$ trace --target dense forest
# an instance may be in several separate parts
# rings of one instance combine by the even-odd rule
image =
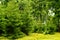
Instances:
[[[25,35],[29,35],[31,33],[37,33],[50,34],[54,34],[56,32],[60,32],[60,17],[59,19],[60,15],[60,0],[0,0],[0,36],[3,36],[9,38],[15,39],[20,37],[24,37]]]

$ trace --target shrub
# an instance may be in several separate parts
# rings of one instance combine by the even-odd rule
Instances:
[[[0,30],[1,34],[0,35],[10,36],[14,35],[18,36],[17,35],[19,36],[21,33],[22,31],[23,34],[27,34],[28,36],[28,34],[32,29],[33,31],[33,25],[32,27],[34,19],[32,18],[33,17],[25,14],[21,14],[17,12],[12,12],[8,13],[6,10],[7,13],[3,12],[5,13],[0,13],[1,17],[0,15]]]
[[[57,29],[57,26],[55,24],[52,23],[52,21],[51,22],[50,21],[44,24],[43,24],[39,27],[38,31],[37,31],[38,33],[43,33],[43,34],[53,34],[54,32],[56,32]],[[50,22],[50,23],[49,22]]]
[[[9,3],[8,1],[8,4],[6,8],[4,8],[3,4],[1,8],[0,6],[1,11],[0,14],[0,35],[3,36],[10,38],[8,37],[13,38],[15,38],[13,39],[20,37],[22,37],[29,34],[29,33],[33,32],[34,29],[32,25],[33,25],[34,18],[33,17],[30,13],[31,13],[29,8],[29,10],[27,10],[28,8],[27,7],[31,7],[25,3],[27,5],[25,8],[25,5],[23,9],[25,9],[21,11],[20,9],[19,11],[19,3],[21,6],[22,4],[21,5],[20,2],[16,4],[15,3],[14,1],[10,1]],[[15,5],[15,6],[14,7],[14,5]],[[24,10],[25,10],[25,11],[24,12]]]

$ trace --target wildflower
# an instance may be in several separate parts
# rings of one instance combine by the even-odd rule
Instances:
[[[56,14],[51,10],[47,10],[49,11],[48,15],[50,16],[54,16]]]

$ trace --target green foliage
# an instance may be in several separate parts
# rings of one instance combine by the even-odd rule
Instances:
[[[60,25],[58,22],[60,22],[59,16],[60,16],[59,12],[60,14],[59,10],[60,11],[59,5],[60,6],[59,2],[60,2],[59,0],[58,1],[57,0],[5,0],[1,0],[0,9],[0,36],[4,36],[9,38],[10,37],[16,39],[14,38],[22,37],[26,35],[29,35],[29,33],[36,32],[47,34],[49,34],[54,33],[57,29],[58,31],[58,29],[60,26],[57,25]],[[55,2],[57,1],[57,2],[57,3]],[[57,28],[57,26],[58,26],[58,27]]]
[[[18,3],[18,5],[17,4],[16,5],[14,1],[12,1],[8,3],[8,6],[6,8],[2,8],[3,7],[3,4],[2,7],[0,8],[1,9],[1,12],[0,12],[0,34],[1,36],[11,37],[11,38],[18,38],[18,37],[21,37],[25,35],[28,35],[29,33],[33,32],[34,28],[33,28],[33,21],[34,21],[34,19],[33,16],[31,15],[29,10],[28,11],[26,11],[27,7],[30,7],[26,4],[27,6],[25,7],[25,6],[23,6],[24,8],[23,8],[24,10],[19,10],[19,6],[22,5],[23,3],[21,3],[22,4]],[[19,5],[20,4],[20,5]],[[15,6],[14,6],[15,5]],[[24,11],[25,10],[25,11]],[[28,13],[29,12],[29,13]]]

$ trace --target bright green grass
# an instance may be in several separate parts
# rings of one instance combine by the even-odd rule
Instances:
[[[52,35],[47,34],[47,35],[42,34],[38,33],[40,34],[37,33],[33,33],[28,36],[24,36],[26,37],[15,39],[18,40],[60,40],[60,33],[56,33]],[[0,40],[8,40],[8,39],[4,37],[0,37]]]
[[[0,40],[10,40],[4,37],[0,37]]]
[[[56,33],[52,35],[47,34],[49,35],[47,35],[35,33],[33,33],[29,36],[28,36],[21,38],[15,39],[18,40],[60,40],[60,33]]]

